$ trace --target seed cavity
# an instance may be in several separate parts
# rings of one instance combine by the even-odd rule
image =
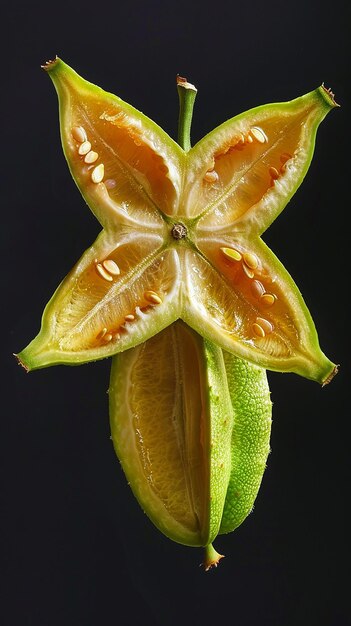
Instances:
[[[82,143],[81,144],[78,149],[78,153],[83,156],[89,153],[91,149],[91,143],[87,140]]]
[[[105,338],[103,337],[105,336],[107,332],[107,328],[105,327],[101,329],[96,338],[96,339],[100,340],[99,339]]]
[[[255,297],[259,299],[265,292],[265,289],[262,283],[256,279],[252,281],[251,285],[251,289],[252,293]]]
[[[236,145],[234,147],[235,150],[239,150],[239,151],[243,150],[246,144],[246,140],[245,135],[241,132],[239,135]]]
[[[261,317],[257,317],[256,319],[256,323],[264,330],[265,334],[270,334],[273,330],[273,325],[266,319]]]
[[[96,184],[101,182],[103,180],[104,176],[104,164],[100,163],[99,165],[94,168],[92,172],[91,177],[92,182]]]
[[[102,264],[106,271],[113,275],[114,276],[116,276],[120,274],[120,269],[117,264],[113,259],[105,259],[102,263]]]
[[[257,257],[255,254],[248,252],[246,252],[243,256],[244,261],[247,266],[251,269],[254,270],[258,268],[259,262]]]
[[[111,282],[113,281],[113,277],[112,276],[104,267],[101,263],[97,263],[96,265],[96,269],[99,275],[105,280]]]
[[[107,189],[111,189],[115,188],[117,184],[116,180],[112,179],[106,179],[105,181],[105,185]]]
[[[224,256],[231,261],[237,261],[235,262],[241,261],[242,257],[241,253],[237,250],[233,248],[225,247],[221,247],[220,249]]]
[[[280,162],[283,164],[285,164],[288,160],[292,158],[292,155],[289,153],[285,152],[280,155]]]
[[[266,292],[261,295],[260,300],[265,306],[271,306],[275,303],[276,299],[276,297],[274,294],[267,292]]]
[[[255,335],[260,338],[264,338],[266,333],[262,326],[256,322],[252,324],[252,329]]]
[[[87,135],[85,129],[81,126],[77,126],[72,128],[72,135],[75,140],[80,143],[84,143],[87,139]]]
[[[275,180],[279,178],[279,172],[275,167],[271,166],[270,168],[269,166],[269,173],[272,179]]]
[[[207,171],[204,177],[204,179],[205,181],[210,183],[213,184],[219,180],[219,176],[217,172],[214,169],[212,170]]]
[[[268,142],[268,138],[264,131],[260,127],[256,126],[250,128],[250,133],[253,137],[257,141],[262,144]]]
[[[84,159],[85,163],[90,164],[94,163],[98,158],[98,153],[92,150],[86,154]]]
[[[157,305],[162,303],[162,299],[159,294],[158,295],[155,291],[149,290],[148,290],[144,292],[144,297],[146,301],[152,304],[156,304]]]
[[[251,268],[246,265],[246,263],[243,263],[242,265],[244,273],[245,273],[247,277],[251,279],[254,278],[254,272]]]

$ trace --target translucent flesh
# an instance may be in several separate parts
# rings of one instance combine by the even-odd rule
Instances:
[[[208,344],[179,321],[135,349],[115,357],[111,374],[110,393],[110,415],[112,436],[115,448],[131,486],[142,507],[161,531],[174,540],[188,545],[208,545],[218,533],[229,476],[230,456],[230,436],[232,425],[232,414],[221,350]]]
[[[298,289],[289,275],[259,237],[281,211],[304,177],[312,157],[317,126],[335,103],[323,87],[293,101],[259,107],[225,122],[185,154],[157,125],[121,100],[86,82],[58,59],[48,69],[59,94],[62,138],[65,154],[74,178],[88,203],[104,227],[104,232],[58,289],[44,314],[41,334],[18,356],[28,369],[59,363],[81,362],[105,357],[143,342],[178,318],[226,350],[269,369],[295,372],[322,382],[330,376],[335,366],[320,350],[314,324]],[[242,254],[256,254],[257,265],[252,272],[245,262],[229,262],[220,250],[230,246]],[[85,164],[75,128],[83,128],[87,139],[99,157],[93,165]],[[120,274],[109,281],[95,267],[108,257],[114,259],[121,268]],[[144,293],[150,289],[160,296],[163,304],[148,307],[146,316],[139,312],[145,308]],[[274,302],[267,306],[267,299],[252,294],[256,282],[262,283],[264,292],[274,296]],[[180,222],[186,226],[187,236],[177,241],[172,236],[173,225]],[[92,181],[92,173],[98,164],[104,164],[104,178],[97,184]],[[257,317],[266,320],[270,332],[257,334]],[[134,314],[134,322],[125,329],[124,318]]]

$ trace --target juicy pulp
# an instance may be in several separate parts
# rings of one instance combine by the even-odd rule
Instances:
[[[140,344],[179,318],[202,335],[222,348],[265,368],[281,371],[292,371],[323,383],[332,377],[337,367],[321,352],[314,323],[298,289],[288,273],[260,237],[284,207],[303,179],[312,157],[317,127],[335,103],[331,93],[323,87],[290,102],[266,105],[251,110],[224,123],[186,152],[152,121],[122,100],[85,81],[57,58],[45,66],[55,85],[59,96],[61,132],[64,150],[72,175],[85,199],[103,227],[103,231],[57,290],[45,310],[39,335],[17,356],[28,370],[61,363],[74,364],[106,357]],[[103,265],[112,261],[118,266],[118,274],[108,274]],[[181,226],[184,230],[182,237],[174,236]],[[228,249],[237,255],[236,259],[227,255]],[[157,296],[151,302],[148,296],[151,291]]]

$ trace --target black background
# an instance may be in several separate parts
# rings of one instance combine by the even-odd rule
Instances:
[[[349,572],[348,519],[346,513],[349,497],[350,342],[349,337],[349,171],[350,135],[349,35],[350,13],[346,2],[252,2],[105,2],[10,4],[3,9],[1,68],[1,149],[2,327],[1,506],[1,626],[73,626],[213,624],[288,626],[344,626],[351,623],[346,584]],[[55,367],[25,375],[11,354],[20,351],[38,331],[42,309],[61,279],[96,236],[100,227],[85,205],[68,172],[60,145],[56,96],[49,78],[40,69],[40,64],[57,54],[87,79],[124,98],[157,122],[175,138],[178,109],[175,74],[184,75],[199,88],[193,124],[193,143],[225,119],[258,104],[293,99],[324,82],[333,89],[342,108],[332,111],[319,129],[314,160],[303,185],[264,237],[291,273],[300,288],[316,322],[322,348],[332,360],[342,364],[339,374],[326,389],[292,374],[269,373],[273,404],[272,451],[254,512],[234,534],[218,538],[216,548],[227,555],[218,569],[206,574],[200,569],[201,551],[174,544],[157,532],[134,500],[115,457],[109,437],[107,393],[110,361],[75,367]]]

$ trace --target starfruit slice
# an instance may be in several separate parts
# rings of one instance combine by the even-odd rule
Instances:
[[[271,418],[271,403],[265,370],[228,354],[223,358],[222,350],[199,335],[182,322],[176,322],[143,344],[115,356],[112,365],[109,394],[111,431],[113,443],[129,484],[141,506],[160,531],[173,540],[188,546],[206,546],[205,567],[216,564],[218,558],[211,545],[218,534],[231,531],[241,523],[251,510],[259,488],[268,455]]]
[[[229,120],[210,133],[190,150],[185,151],[151,120],[123,101],[84,80],[57,57],[43,66],[54,82],[59,98],[62,143],[71,172],[83,196],[103,227],[103,231],[59,287],[44,312],[40,333],[18,357],[27,370],[62,363],[74,364],[106,357],[142,343],[179,318],[206,338],[240,357],[269,369],[295,372],[323,383],[332,377],[336,367],[321,351],[313,321],[298,289],[290,276],[260,236],[282,210],[305,176],[312,157],[317,127],[329,111],[336,106],[332,93],[323,86],[290,102],[260,106]]]

